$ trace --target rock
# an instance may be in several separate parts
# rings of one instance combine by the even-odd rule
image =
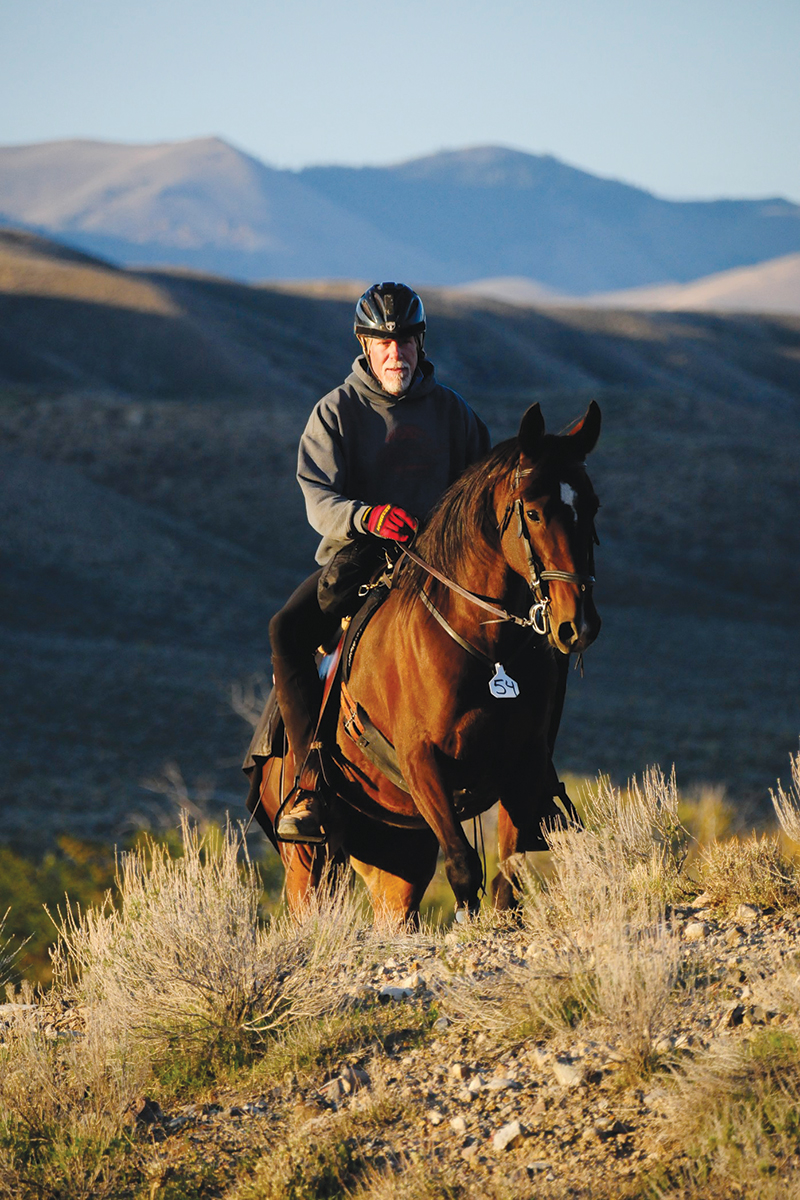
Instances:
[[[452,1077],[458,1080],[465,1080],[469,1078],[472,1073],[471,1068],[462,1063],[453,1063],[450,1068],[450,1073]]]
[[[468,1085],[467,1089],[471,1095],[475,1095],[485,1088],[485,1082],[480,1074],[476,1074]]]
[[[433,1023],[433,1029],[438,1032],[443,1031],[450,1027],[451,1021],[445,1016],[441,1016]]]
[[[705,921],[691,921],[683,928],[683,937],[685,941],[692,942],[698,942],[706,938],[710,929]]]
[[[734,1028],[740,1026],[743,1022],[745,1014],[745,1007],[741,1004],[734,1004],[724,1016],[720,1024],[720,1028]]]
[[[761,910],[756,906],[742,902],[736,909],[736,917],[737,921],[747,924],[751,923],[757,920],[761,914]]]
[[[426,989],[426,980],[419,971],[413,973],[401,980],[399,986],[412,992]]]
[[[433,1109],[426,1112],[426,1117],[429,1123],[434,1126],[437,1126],[443,1123],[444,1119],[444,1115],[438,1109]]]
[[[581,1084],[584,1078],[584,1071],[582,1067],[565,1059],[556,1059],[552,1065],[553,1072],[557,1081],[562,1087],[569,1088],[575,1087]]]
[[[473,1139],[468,1139],[468,1142],[462,1147],[461,1156],[466,1160],[470,1160],[476,1158],[479,1152],[479,1145],[477,1141]]]
[[[551,1169],[551,1165],[549,1161],[545,1160],[536,1160],[525,1165],[528,1174],[533,1175],[548,1171]]]
[[[457,1116],[452,1118],[449,1123],[452,1130],[458,1134],[466,1134],[467,1125],[465,1119],[461,1116]]]
[[[387,985],[382,987],[379,993],[379,1000],[385,1002],[392,1001],[396,1002],[404,1000],[410,997],[413,993],[409,988]]]
[[[369,1087],[371,1082],[368,1073],[362,1069],[348,1065],[340,1073],[339,1077],[344,1092],[349,1094],[358,1090],[363,1087]]]
[[[140,1110],[136,1115],[136,1119],[137,1123],[148,1125],[157,1124],[162,1124],[165,1120],[165,1116],[158,1102],[145,1097],[142,1102],[142,1106]]]
[[[505,1077],[492,1077],[485,1085],[487,1090],[493,1092],[498,1092],[503,1091],[509,1088],[515,1088],[518,1086],[515,1081]]]
[[[494,1149],[501,1152],[506,1150],[519,1143],[524,1136],[524,1129],[517,1119],[506,1124],[496,1131],[492,1140],[492,1144]]]
[[[321,1095],[329,1102],[336,1103],[345,1093],[345,1089],[341,1078],[337,1077],[324,1084],[319,1090]]]

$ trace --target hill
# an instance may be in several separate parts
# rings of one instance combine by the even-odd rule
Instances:
[[[230,705],[230,684],[268,673],[268,619],[311,567],[314,546],[293,476],[296,441],[314,401],[345,374],[354,351],[351,307],[360,285],[255,287],[185,274],[125,271],[13,232],[0,245],[0,597],[0,744],[6,768],[0,786],[5,836],[25,843],[42,837],[42,805],[48,807],[47,830],[78,829],[108,836],[159,812],[142,784],[175,760],[193,791],[236,809],[242,800],[238,763],[249,733]],[[800,589],[800,524],[797,519],[797,462],[800,457],[800,319],[780,316],[632,313],[598,309],[525,309],[428,290],[429,352],[442,379],[459,389],[488,421],[495,441],[513,433],[527,404],[540,400],[550,427],[558,428],[597,398],[605,425],[590,471],[602,501],[597,597],[605,627],[586,659],[586,680],[573,679],[559,752],[561,770],[625,776],[651,762],[676,763],[683,784],[724,783],[739,804],[763,804],[776,776],[784,773],[800,729],[800,651],[792,634]]]
[[[597,306],[630,310],[782,313],[800,315],[800,253],[784,256],[755,265],[721,272],[683,284],[674,283],[595,294],[579,298],[566,294],[560,294],[530,279],[518,276],[478,279],[452,289],[455,294],[499,301],[524,307],[571,306]]]
[[[618,308],[640,308],[667,311],[744,311],[800,314],[800,254],[791,254],[752,266],[721,272],[683,285],[673,284],[610,293],[591,297],[592,303]]]
[[[492,146],[445,152],[387,167],[313,167],[297,172],[273,169],[215,137],[139,147],[79,140],[0,148],[0,215],[64,238],[85,251],[124,263],[179,266],[248,280],[334,277],[405,278],[424,284],[449,285],[498,276],[523,276],[557,291],[579,295],[690,279],[800,251],[800,208],[781,199],[678,202],[661,199],[641,189],[586,173],[555,159]]]

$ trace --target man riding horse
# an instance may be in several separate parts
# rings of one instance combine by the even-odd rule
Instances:
[[[393,543],[409,543],[422,519],[450,484],[490,449],[487,427],[457,393],[439,383],[424,350],[426,320],[421,298],[404,284],[385,282],[369,287],[356,304],[354,331],[362,349],[344,383],[323,397],[313,410],[300,441],[297,477],[305,499],[309,523],[323,537],[315,557],[321,565],[294,593],[270,623],[274,683],[279,707],[299,774],[275,831],[282,841],[321,842],[325,840],[321,761],[314,738],[323,692],[315,661],[316,648],[331,639],[342,617],[353,613],[359,605],[359,589],[385,562],[384,548]]]

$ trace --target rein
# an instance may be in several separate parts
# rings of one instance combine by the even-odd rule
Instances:
[[[469,591],[446,576],[406,547],[401,545],[402,553],[411,559],[414,563],[451,590],[496,617],[498,621],[512,622],[523,627],[536,627],[530,617],[522,618],[510,613],[496,605]]]

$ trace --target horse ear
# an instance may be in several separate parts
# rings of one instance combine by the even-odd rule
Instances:
[[[542,438],[545,431],[545,424],[538,401],[528,408],[522,419],[518,434],[518,440],[522,453],[532,460],[538,457]]]
[[[601,411],[597,403],[592,400],[585,414],[570,432],[568,436],[572,440],[570,448],[577,458],[583,460],[594,448],[599,437],[601,425]]]

